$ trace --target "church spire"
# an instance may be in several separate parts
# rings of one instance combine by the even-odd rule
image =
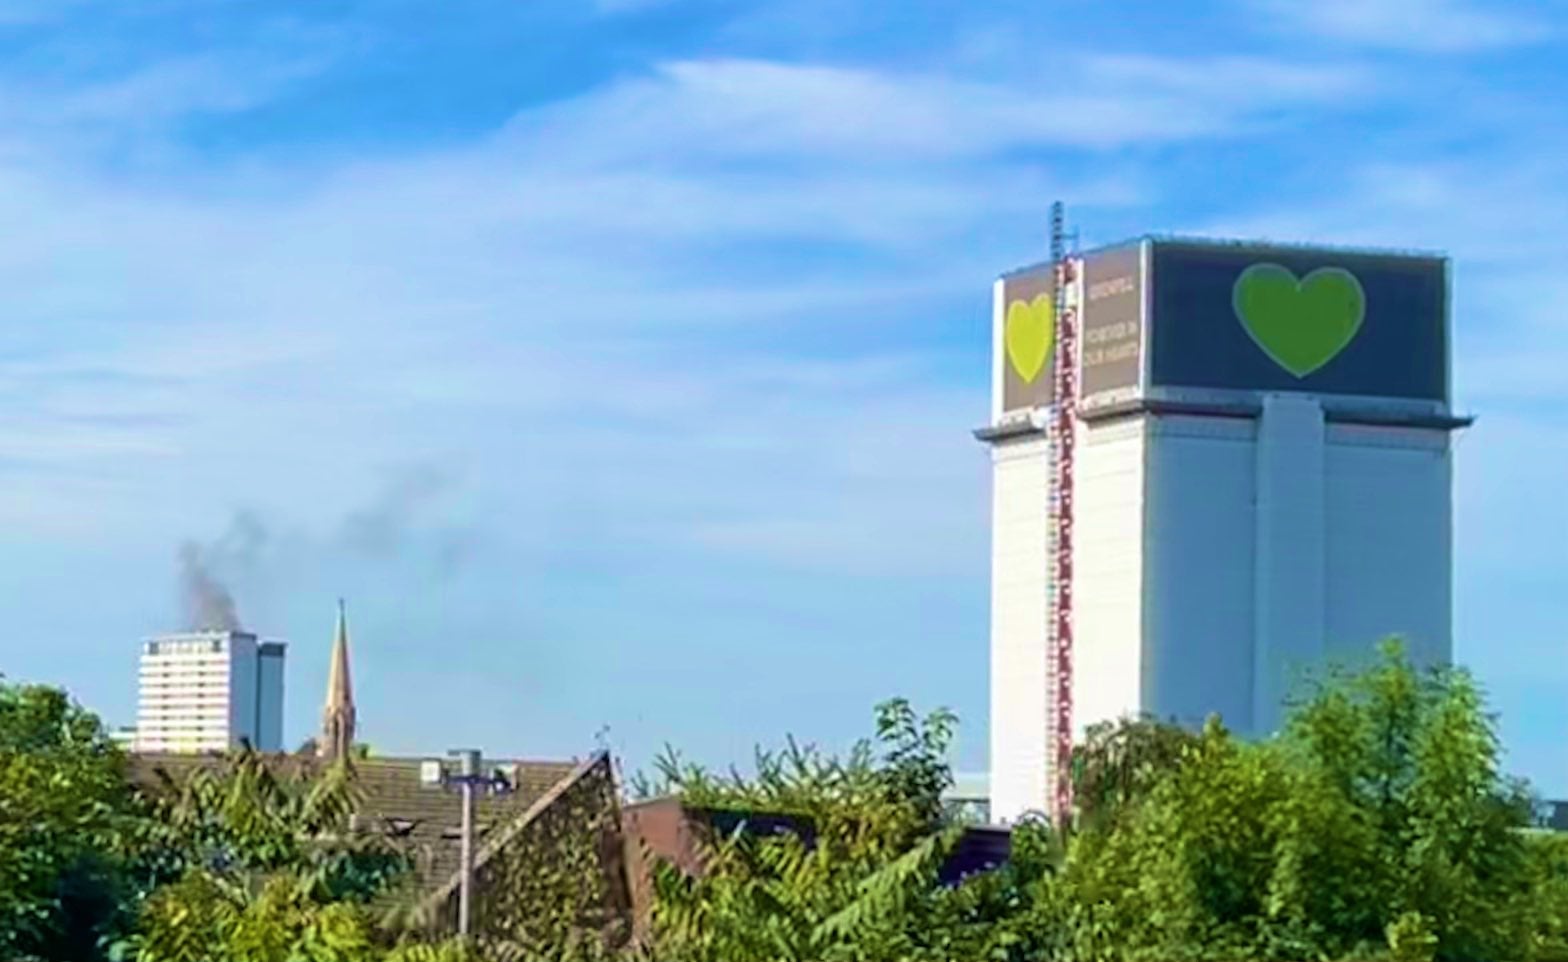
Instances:
[[[340,598],[338,602],[338,613],[332,650],[323,718],[322,736],[318,749],[325,758],[350,758],[354,742],[356,722],[349,663],[348,634],[344,601]]]

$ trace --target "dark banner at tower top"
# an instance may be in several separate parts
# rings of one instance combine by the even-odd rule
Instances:
[[[1001,387],[1001,412],[1007,412],[1048,405],[1054,400],[1054,357],[1056,349],[1055,282],[1053,265],[1043,264],[1006,275],[999,282],[996,295],[1000,340],[996,359]]]
[[[1445,258],[1296,247],[1158,240],[1151,242],[1149,262],[1149,384],[1153,387],[1295,392],[1448,402],[1448,266]]]
[[[1079,399],[1083,416],[1091,418],[1153,401],[1200,404],[1227,403],[1240,393],[1297,392],[1340,398],[1342,406],[1362,397],[1381,410],[1387,401],[1412,402],[1421,411],[1446,414],[1449,400],[1449,266],[1446,257],[1269,244],[1161,238],[1137,240],[1082,255],[1081,277],[1068,294],[1079,310]],[[997,414],[1053,404],[1057,322],[1054,310],[1054,273],[1047,263],[1002,276],[995,288]]]
[[[1087,254],[1084,258],[1080,331],[1080,398],[1085,410],[1137,398],[1142,382],[1144,322],[1144,286],[1142,245],[1136,243]]]

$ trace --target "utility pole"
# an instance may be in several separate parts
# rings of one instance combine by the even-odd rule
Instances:
[[[460,867],[458,920],[459,937],[466,939],[471,935],[472,921],[472,893],[474,878],[474,842],[476,803],[478,794],[485,792],[500,794],[510,792],[514,787],[498,772],[492,776],[481,772],[481,752],[476,749],[452,749],[447,754],[458,761],[456,774],[443,769],[439,778],[443,789],[456,785],[461,794]]]
[[[459,896],[459,935],[464,938],[469,937],[471,924],[471,894],[473,879],[473,837],[475,806],[475,788],[473,781],[478,772],[480,752],[474,750],[458,750],[450,753],[460,759],[458,780],[462,797],[461,828],[461,876]]]

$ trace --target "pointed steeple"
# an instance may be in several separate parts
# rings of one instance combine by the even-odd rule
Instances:
[[[325,757],[334,758],[351,757],[355,733],[356,721],[349,662],[348,634],[344,601],[339,598],[337,619],[331,657],[323,717],[322,737],[317,750]]]

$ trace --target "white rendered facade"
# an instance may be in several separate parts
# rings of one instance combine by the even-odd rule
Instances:
[[[1447,663],[1451,656],[1451,448],[1446,430],[1330,423],[1314,398],[1269,397],[1257,419],[1143,414],[1121,420],[1080,425],[1077,445],[1073,702],[1075,735],[1094,722],[1143,713],[1196,726],[1212,712],[1241,735],[1266,735],[1279,726],[1284,701],[1303,670],[1368,655],[1376,639],[1400,634],[1419,664]],[[991,675],[991,797],[993,816],[1007,820],[1045,807],[1048,789],[1048,635],[1051,567],[1047,556],[1049,451],[1042,435],[994,443]]]
[[[1280,726],[1285,702],[1304,671],[1368,656],[1379,638],[1400,635],[1419,664],[1447,663],[1452,657],[1452,424],[1395,423],[1386,406],[1304,393],[1260,393],[1211,407],[1144,404],[1077,423],[1074,472],[1073,719],[1075,741],[1093,723],[1141,713],[1195,727],[1213,712],[1240,736],[1265,736]],[[991,629],[990,804],[992,819],[1004,822],[1047,808],[1052,784],[1050,633],[1053,616],[1051,443],[1023,411],[1004,414],[998,391],[987,433],[993,464]],[[999,284],[996,327],[1002,326]]]
[[[191,753],[227,750],[244,742],[261,751],[282,751],[282,706],[285,645],[280,642],[262,642],[247,632],[205,631],[161,636],[143,642],[140,664],[138,718],[133,746],[135,751]]]

